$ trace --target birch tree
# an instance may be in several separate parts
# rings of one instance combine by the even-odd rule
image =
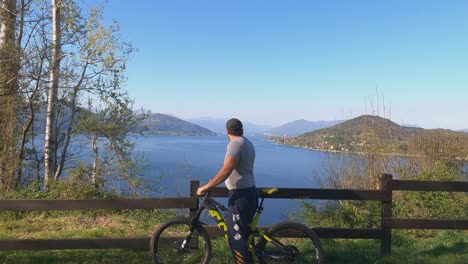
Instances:
[[[82,11],[75,0],[21,0],[17,12],[12,0],[0,0],[2,7],[1,25],[2,33],[1,43],[14,43],[16,29],[16,49],[11,50],[12,45],[2,45],[2,52],[0,99],[0,133],[0,180],[1,187],[15,185],[28,184],[34,181],[42,182],[44,189],[48,189],[53,182],[58,181],[65,171],[76,166],[80,161],[76,157],[78,152],[69,146],[76,146],[73,141],[81,111],[87,107],[86,103],[90,97],[98,106],[102,100],[119,104],[127,102],[128,98],[124,90],[126,63],[135,49],[120,36],[120,30],[117,23],[104,23],[103,15],[104,5]],[[12,176],[16,172],[16,179],[3,177],[6,171],[10,171]],[[18,62],[17,54],[21,55],[19,63],[3,64],[8,59]],[[6,23],[12,19],[13,15],[20,20],[15,23]],[[44,140],[44,149],[35,145]],[[9,145],[5,144],[9,138],[4,135],[12,135]],[[4,86],[4,82],[15,85]],[[7,102],[15,107],[7,107]],[[15,158],[20,162],[11,162]],[[8,121],[9,126],[3,125]]]
[[[59,81],[60,60],[61,52],[61,42],[60,13],[61,7],[60,7],[62,0],[52,0],[52,55],[50,75],[50,86],[48,92],[47,111],[45,137],[44,156],[45,161],[44,170],[44,186],[46,191],[55,173],[57,159],[56,158],[56,135],[55,126],[57,114],[57,97]]]
[[[69,87],[65,100],[68,104],[69,114],[69,121],[63,135],[64,142],[59,159],[59,165],[55,174],[55,180],[58,180],[64,167],[64,163],[67,159],[68,147],[75,125],[78,109],[83,106],[83,97],[92,96],[101,100],[105,98],[112,98],[117,101],[127,101],[125,93],[121,90],[125,79],[124,74],[126,61],[134,50],[131,44],[124,42],[119,34],[119,27],[116,22],[112,23],[108,26],[103,25],[103,7],[89,9],[89,16],[83,17],[76,6],[71,5],[66,9],[72,12],[68,16],[76,19],[67,19],[70,24],[67,28],[73,32],[71,38],[75,44],[74,53],[66,57],[67,66],[66,75],[68,78],[66,87]]]
[[[119,34],[119,25],[115,22],[106,27],[103,23],[103,7],[90,9],[88,15],[84,15],[72,1],[63,6],[64,15],[64,29],[63,43],[70,43],[67,50],[62,46],[63,58],[60,66],[62,70],[61,84],[64,88],[60,101],[63,107],[67,107],[66,116],[66,124],[64,129],[56,129],[63,141],[57,157],[57,165],[54,177],[55,182],[60,178],[68,160],[68,149],[75,127],[78,110],[83,107],[83,103],[88,96],[102,100],[107,97],[119,102],[127,100],[122,88],[125,78],[124,74],[126,61],[134,50],[131,44],[124,42]]]
[[[16,4],[16,0],[1,0],[0,19],[0,188],[4,190],[11,189],[18,164],[17,155],[16,157],[17,149],[16,145],[17,143],[17,124],[18,84],[17,82],[19,51],[15,41],[16,19],[17,13]]]
[[[143,111],[138,115],[132,108],[134,103],[126,95],[122,95],[118,99],[110,97],[103,100],[100,106],[95,106],[89,101],[87,111],[83,113],[77,129],[88,138],[93,153],[92,158],[92,164],[89,168],[90,182],[97,188],[102,187],[105,182],[115,182],[122,181],[126,183],[125,190],[135,194],[137,191],[139,167],[132,154],[135,144],[128,136],[131,134],[140,134],[147,130],[142,124],[143,119],[150,114]]]
[[[40,0],[21,0],[18,12],[18,32],[17,45],[21,47],[20,65],[19,72],[19,83],[20,105],[18,113],[21,121],[20,126],[20,133],[18,157],[20,163],[16,180],[15,187],[27,184],[32,181],[42,181],[43,177],[43,156],[44,152],[41,147],[36,146],[39,142],[36,137],[44,134],[44,115],[46,107],[46,94],[49,75],[50,47],[50,26],[51,24],[50,1]]]

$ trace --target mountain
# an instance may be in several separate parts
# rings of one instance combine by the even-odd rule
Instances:
[[[468,133],[468,129],[463,129],[461,130],[458,131],[461,132]]]
[[[302,119],[296,120],[271,129],[265,132],[264,134],[278,136],[285,136],[292,137],[319,129],[329,127],[340,123],[343,121],[319,121],[313,122]]]
[[[229,118],[212,118],[200,117],[202,118],[197,118],[189,119],[189,121],[211,130],[218,133],[222,134],[226,133],[226,123]],[[272,128],[272,126],[266,125],[260,125],[249,122],[250,121],[241,120],[243,123],[244,129],[244,133],[248,134],[255,133],[263,132],[267,130]]]
[[[410,149],[412,153],[421,154],[431,146],[445,150],[446,144],[451,144],[450,146],[456,151],[458,156],[463,158],[468,156],[468,134],[444,129],[427,129],[412,127],[401,126],[390,120],[377,116],[363,115],[330,127],[317,130],[300,135],[293,138],[276,138],[275,141],[281,144],[292,145],[316,150],[361,152],[365,150],[373,149],[383,153],[392,153],[407,154]]]
[[[148,132],[146,132],[150,134],[173,135],[196,136],[211,136],[217,134],[212,131],[203,127],[183,120],[172,116],[159,113],[155,113],[150,115],[144,122],[144,125],[148,127]]]
[[[243,122],[244,127],[244,131],[249,134],[250,133],[260,133],[268,130],[272,128],[274,126],[269,125],[265,125],[257,124],[247,121]]]

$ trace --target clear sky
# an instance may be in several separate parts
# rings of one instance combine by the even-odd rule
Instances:
[[[252,0],[223,1],[217,0],[140,0],[136,1],[108,0],[105,5],[105,18],[119,21],[123,35],[139,49],[128,65],[127,89],[137,106],[156,112],[175,115],[185,119],[199,117],[236,117],[259,124],[278,125],[298,119],[315,120],[349,119],[364,114],[378,113],[400,124],[414,124],[427,128],[468,129],[468,1],[396,0],[388,1],[344,0],[270,1]],[[98,0],[84,0],[92,4]]]

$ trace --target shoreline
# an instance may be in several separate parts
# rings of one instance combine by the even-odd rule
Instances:
[[[361,152],[355,151],[351,151],[331,150],[322,149],[303,147],[304,146],[294,145],[282,144],[275,141],[276,140],[270,140],[273,141],[276,145],[286,146],[304,149],[306,150],[322,152],[347,154],[368,155],[396,156],[403,157],[414,157],[421,158],[425,156],[423,155],[408,154],[400,153],[368,153],[360,151]],[[457,156],[456,160],[463,161],[467,161],[468,163],[468,157],[462,158]]]

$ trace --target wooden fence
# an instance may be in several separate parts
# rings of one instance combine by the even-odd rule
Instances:
[[[381,202],[381,228],[336,228],[316,227],[312,228],[320,238],[336,238],[375,239],[380,240],[382,256],[391,253],[392,229],[447,229],[468,230],[468,219],[407,219],[392,217],[392,201],[393,191],[468,192],[468,182],[413,181],[393,179],[391,174],[383,174],[381,178],[381,190],[312,189],[294,188],[281,188],[269,197],[273,199],[310,199],[333,200],[365,200]],[[180,198],[103,199],[73,200],[0,200],[0,211],[23,211],[86,210],[109,209],[115,210],[134,209],[168,209],[187,208],[192,212],[196,211],[198,204],[198,199],[194,196],[199,185],[199,181],[192,181],[190,188],[190,197]],[[74,249],[100,249],[123,248],[149,248],[149,237],[135,237],[129,238],[37,239],[10,239],[0,240],[0,250],[51,250]],[[213,188],[212,197],[227,197],[228,193],[227,188]],[[206,229],[213,235],[222,235],[215,226],[210,226]]]

